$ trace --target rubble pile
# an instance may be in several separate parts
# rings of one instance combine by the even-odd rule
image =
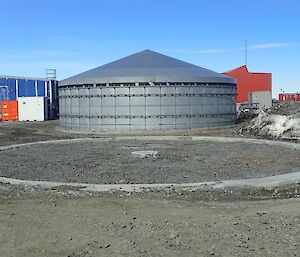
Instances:
[[[289,139],[293,139],[300,140],[300,102],[286,101],[288,102],[281,102],[274,105],[269,109],[264,111],[260,111],[257,117],[252,120],[244,129],[244,133],[263,137],[268,138]]]

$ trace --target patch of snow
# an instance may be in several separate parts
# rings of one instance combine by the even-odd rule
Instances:
[[[253,119],[247,127],[248,131],[249,131],[257,135],[264,136],[270,136],[276,138],[291,138],[300,139],[300,118],[296,115],[287,115],[273,114],[261,111],[257,117]]]
[[[158,153],[158,151],[155,151],[149,150],[147,151],[135,151],[131,152],[131,154],[136,156],[140,158],[145,158],[147,156],[151,156],[155,157]]]

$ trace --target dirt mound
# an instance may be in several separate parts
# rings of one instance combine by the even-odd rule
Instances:
[[[300,103],[298,102],[286,101],[288,102],[281,102],[274,105],[269,109],[265,111],[261,110],[257,117],[252,120],[248,125],[243,128],[243,133],[262,137],[267,138],[272,138],[293,139],[300,140]]]

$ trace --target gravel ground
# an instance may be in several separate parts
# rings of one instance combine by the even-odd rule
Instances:
[[[122,133],[94,132],[70,130],[60,129],[58,120],[49,120],[51,121],[39,122],[0,122],[0,146],[13,144],[42,141],[48,140],[59,139],[84,138],[89,137],[95,137],[104,136],[108,137],[113,136],[130,136],[159,135],[182,136],[221,136],[240,137],[235,131],[239,129],[240,125],[235,126],[226,128],[220,128],[204,130],[190,130],[174,131],[170,130],[166,131],[146,131]]]
[[[0,256],[11,257],[69,257],[128,256],[132,257],[153,256],[208,256],[287,257],[300,257],[300,229],[299,225],[300,215],[300,183],[280,188],[236,188],[217,190],[204,189],[200,191],[154,190],[131,194],[117,191],[108,193],[80,192],[77,188],[61,187],[51,190],[45,190],[37,187],[17,186],[0,183]],[[107,154],[109,151],[94,144],[62,145],[51,150],[49,156],[43,154],[44,149],[34,147],[13,150],[1,153],[1,170],[4,157],[7,161],[6,166],[22,167],[17,156],[21,156],[24,167],[32,166],[39,168],[40,158],[46,170],[53,170],[52,176],[59,176],[59,165],[48,161],[63,156],[71,156],[74,151],[76,158],[71,158],[68,167],[78,171],[87,169],[81,165],[84,156],[96,162],[104,160],[98,158],[97,153]],[[69,133],[56,129],[57,120],[43,123],[0,123],[0,145],[4,145],[45,140],[84,137],[96,135]],[[155,159],[135,159],[137,168],[141,163],[148,164],[141,167],[150,172],[145,168],[159,160],[168,164],[171,173],[174,166],[172,156],[167,154],[175,146],[167,142],[159,148],[165,150]],[[202,131],[169,132],[163,134],[176,135],[204,135],[237,136],[234,132],[238,127],[225,129]],[[265,168],[270,165],[283,155],[288,155],[288,149],[279,149],[263,146],[269,159],[259,158]],[[115,152],[120,151],[120,157],[116,154],[117,159],[127,161],[125,155],[132,157],[129,153],[132,149],[119,148],[114,142],[108,149],[115,144]],[[218,154],[225,159],[229,159],[238,152],[231,148],[226,152],[226,143]],[[254,154],[261,149],[256,145],[238,146],[240,154],[250,151],[249,147],[254,147]],[[188,153],[205,147],[199,142],[191,148],[188,143],[184,148]],[[211,164],[206,167],[213,167],[218,160],[211,155],[204,158]],[[244,174],[247,173],[246,163],[239,163],[235,158],[234,163],[244,168]],[[190,155],[196,164],[200,157],[195,153]],[[89,155],[79,149],[93,151],[96,155]],[[86,161],[85,164],[90,170],[93,164]],[[185,158],[181,151],[177,151],[176,155]],[[123,141],[124,147],[133,142]],[[210,144],[211,153],[215,153],[214,147]],[[40,169],[39,174],[46,174]],[[179,142],[183,145],[190,142]],[[33,152],[37,158],[32,158]],[[256,167],[261,166],[257,162]],[[286,153],[277,152],[282,150]]]
[[[271,108],[266,111],[267,113],[274,114],[287,115],[291,115],[295,114],[298,117],[300,117],[300,102],[292,101],[284,101],[273,105]]]
[[[154,141],[124,140],[119,141],[115,140],[106,141],[96,138],[92,141],[52,144],[40,144],[16,148],[0,152],[1,165],[0,170],[0,176],[9,177],[26,180],[37,180],[67,182],[79,182],[95,184],[102,184],[157,183],[189,183],[207,181],[215,181],[246,178],[254,178],[287,173],[300,170],[300,159],[299,150],[291,149],[285,147],[262,144],[236,142],[232,143],[183,140]],[[154,156],[148,156],[141,158],[131,153],[137,151],[152,151],[159,152]]]
[[[287,257],[300,257],[299,246],[299,199],[270,200],[265,201],[209,202],[197,201],[149,200],[130,198],[126,199],[101,197],[80,199],[71,199],[62,196],[13,199],[0,199],[0,248],[1,256],[10,257],[18,257],[29,256],[34,257],[47,256],[82,257],[105,256],[128,256],[132,257],[151,256],[223,256]]]

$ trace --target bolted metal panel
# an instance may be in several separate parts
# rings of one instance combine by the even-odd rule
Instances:
[[[184,124],[188,127],[187,128],[189,127],[190,119],[189,117],[176,117],[175,120],[175,124],[177,125],[182,124],[180,125]]]
[[[190,88],[190,94],[199,94],[203,93],[203,87],[199,87],[193,86],[191,87]]]
[[[176,96],[176,100],[175,98],[176,103],[175,105],[176,107],[183,106],[189,106],[190,104],[190,97],[188,96]]]
[[[59,102],[58,100],[59,103],[59,107],[60,105],[62,109],[65,109],[65,98],[59,98]]]
[[[109,95],[103,95],[102,98],[102,106],[105,107],[110,106],[114,107],[115,105],[115,95],[113,94]]]
[[[89,118],[85,118],[81,117],[79,120],[79,128],[84,130],[88,130],[90,128],[89,123],[90,125],[90,120]]]
[[[175,118],[176,112],[176,107],[174,104],[173,106],[171,105],[169,106],[160,106],[161,115],[162,115],[174,116]]]
[[[60,88],[60,114],[61,116],[60,123],[62,127],[75,129],[113,131],[176,129],[205,128],[227,126],[235,123],[236,116],[235,97],[235,84],[212,84],[210,85],[198,83],[197,85],[191,83],[183,86],[179,83],[173,86],[161,83],[158,85],[140,86],[132,85],[126,86],[125,82],[120,86],[108,87],[104,85],[77,87],[71,86]]]
[[[77,97],[72,97],[71,100],[71,113],[72,115],[76,115],[76,116],[80,115],[79,110],[79,98]]]
[[[154,95],[162,93],[160,91],[160,87],[146,87],[145,90],[145,94],[153,94],[151,95],[155,94]]]
[[[142,130],[146,129],[145,124],[146,126],[146,119],[144,118],[131,118],[131,130]]]
[[[89,88],[79,88],[78,91],[78,95],[81,96],[89,96],[90,93],[88,92],[90,91]]]
[[[116,119],[116,125],[123,125],[126,126],[124,125],[129,126],[130,124],[130,119],[128,118],[120,118]]]
[[[115,92],[115,88],[105,87],[103,87],[102,90],[102,94],[105,95],[113,95]]]
[[[113,126],[115,131],[115,127],[116,117],[115,119],[113,115],[111,116],[104,116],[100,119],[102,119],[102,126],[106,125],[106,126],[110,125],[108,126]]]
[[[115,94],[118,95],[128,95],[129,93],[129,89],[127,86],[126,88],[122,87],[120,88],[115,88]]]
[[[101,116],[102,112],[101,113],[102,98],[100,97],[92,97],[90,98],[89,99],[89,114],[92,116]]]
[[[183,87],[177,86],[179,87],[175,87],[175,89],[177,96],[183,95],[183,96],[188,94],[191,92],[189,92],[190,90],[189,89],[191,88],[187,87]]]
[[[82,116],[89,116],[90,112],[90,98],[85,97],[81,97],[80,99],[79,97],[79,114]]]
[[[116,106],[127,106],[128,108],[129,104],[129,97],[127,96],[116,96]]]
[[[75,129],[79,129],[80,128],[79,123],[80,125],[79,121],[79,117],[72,117],[71,120],[71,127]]]
[[[169,96],[171,95],[167,95],[163,94],[161,95],[160,104],[163,106],[175,106],[175,103],[176,99],[175,95]]]
[[[131,93],[130,102],[130,106],[134,107],[137,106],[144,106],[145,104],[145,97],[143,96],[136,96],[132,94]]]
[[[146,94],[145,99],[145,105],[148,106],[159,106],[160,104],[160,97],[154,95],[152,96],[147,96]]]
[[[99,97],[102,93],[102,91],[100,87],[94,87],[90,88],[90,96],[94,96],[95,97],[99,95]]]
[[[140,116],[144,117],[146,112],[146,110],[145,106],[131,106],[130,110],[130,114],[132,118],[135,118],[135,116]]]
[[[90,119],[89,125],[91,130],[101,130],[102,120],[99,118],[90,118],[89,121]]]
[[[145,87],[132,87],[128,89],[130,89],[130,93],[133,97],[135,94],[144,94],[145,92]]]
[[[175,124],[176,120],[175,117],[166,117],[168,118],[161,119],[161,125],[174,125],[175,127],[176,122]]]
[[[195,97],[190,97],[190,105],[195,106],[203,105],[204,104],[203,99],[204,101],[204,98],[200,96],[193,96]]]
[[[65,127],[68,128],[72,128],[72,124],[71,117],[65,117]]]
[[[61,107],[60,106],[60,110],[63,110],[66,115],[71,115],[71,98],[70,89],[66,89],[65,92],[65,98],[64,96],[65,102],[65,110]],[[60,97],[61,99],[61,96]]]
[[[130,114],[130,109],[129,105],[126,106],[116,106],[116,114],[117,118],[121,119],[120,118],[120,117],[117,116],[129,116]]]

